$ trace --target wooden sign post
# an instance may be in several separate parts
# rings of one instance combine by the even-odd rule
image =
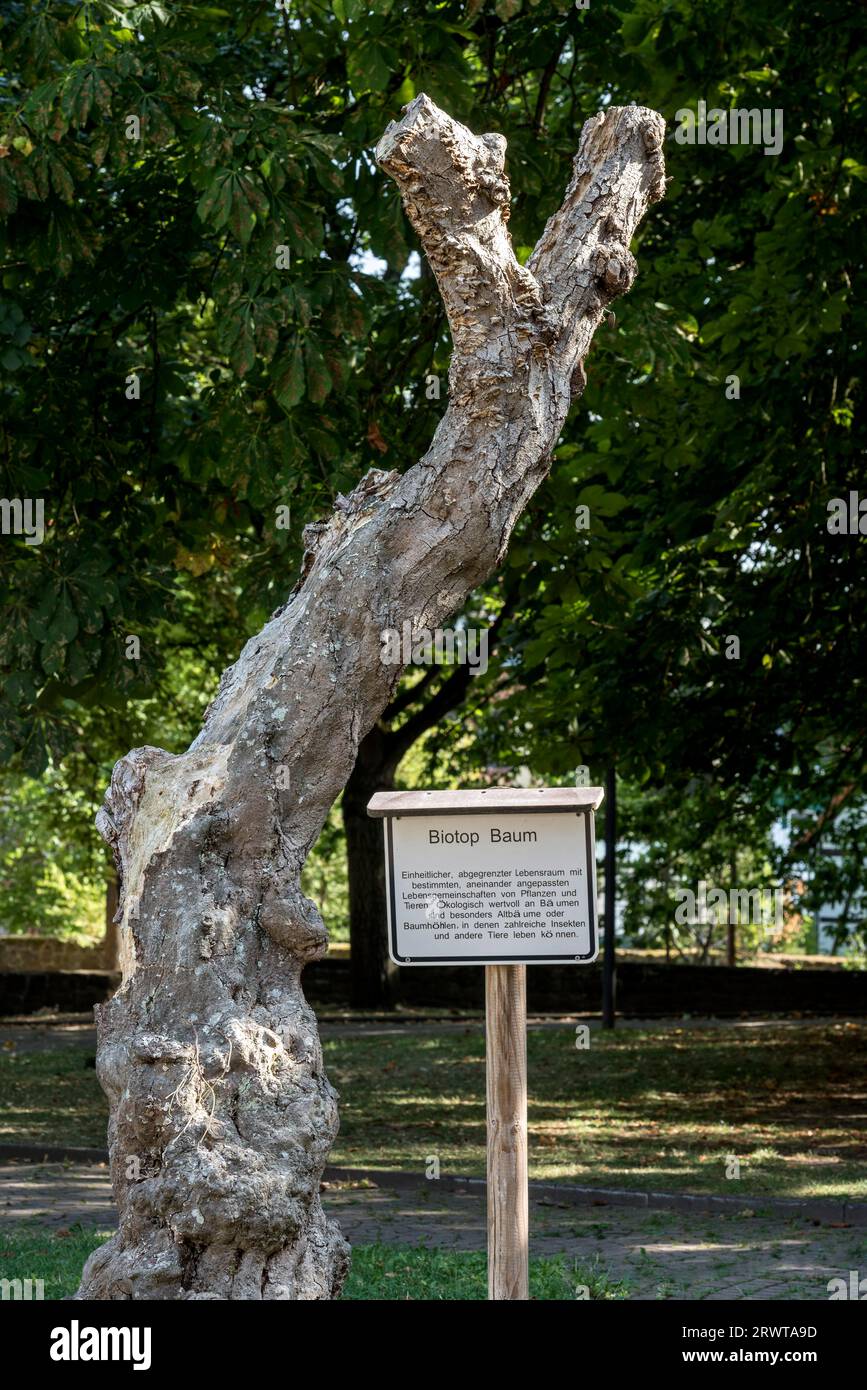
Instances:
[[[488,1300],[527,1300],[529,1266],[526,1025],[526,965],[486,965],[485,969],[486,1005],[487,1180]]]
[[[387,882],[389,953],[398,965],[484,964],[485,970],[486,1026],[488,1293],[489,1300],[529,1299],[526,1017],[526,964],[587,964],[597,957],[594,814],[604,795],[601,787],[376,793],[368,805],[368,815],[383,818]]]

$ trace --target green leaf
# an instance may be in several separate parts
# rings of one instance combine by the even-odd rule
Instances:
[[[51,180],[54,191],[67,203],[71,205],[74,201],[74,190],[73,181],[68,168],[62,159],[53,154],[50,158],[50,166]]]
[[[4,682],[4,690],[6,696],[14,706],[24,707],[33,704],[36,698],[36,685],[32,674],[28,672],[16,671],[9,675]]]
[[[197,214],[202,221],[211,221],[218,230],[224,227],[228,221],[231,209],[233,192],[231,180],[232,176],[230,171],[221,171],[211,182],[197,204]]]
[[[0,164],[0,217],[5,218],[11,217],[17,211],[18,201],[18,190],[10,174]]]
[[[221,343],[228,352],[230,365],[235,373],[242,378],[255,364],[255,343],[253,327],[253,307],[251,301],[247,300],[235,308],[221,323],[219,334]]]
[[[296,341],[288,355],[277,365],[274,390],[275,397],[280,406],[287,412],[291,411],[303,398],[305,386],[304,379],[304,365],[300,346]]]
[[[386,89],[399,60],[396,51],[374,39],[360,42],[357,46],[350,45],[347,55],[347,71],[353,88],[358,92],[370,90],[379,92]]]
[[[279,216],[286,233],[286,237],[294,254],[299,257],[310,256],[317,256],[323,242],[323,231],[321,219],[312,207],[298,202],[290,203],[282,197],[279,203]]]
[[[61,587],[58,582],[52,581],[41,593],[32,608],[28,621],[28,630],[33,637],[40,640],[44,637],[45,629],[56,611],[60,597]]]
[[[58,641],[68,642],[74,640],[78,633],[79,627],[78,619],[67,589],[64,585],[58,604],[50,621],[46,624],[43,636],[43,640],[47,643],[52,644]]]
[[[46,642],[41,645],[39,657],[43,671],[48,676],[55,676],[64,668],[68,647],[66,641],[57,640],[53,642]]]
[[[27,739],[22,750],[22,769],[29,776],[33,778],[41,777],[48,763],[48,753],[42,728],[40,724],[33,723],[30,727]]]
[[[269,213],[269,204],[261,189],[252,177],[230,174],[230,195],[231,203],[228,218],[228,226],[243,246],[248,244],[257,221],[263,220]]]
[[[308,337],[304,345],[304,356],[307,380],[307,393],[310,400],[317,404],[322,402],[328,395],[332,387],[332,379],[321,352],[313,339]]]
[[[64,82],[61,93],[60,110],[67,122],[79,129],[86,124],[94,104],[104,113],[109,113],[111,105],[111,88],[108,81],[109,69],[93,63],[86,62],[73,65]]]

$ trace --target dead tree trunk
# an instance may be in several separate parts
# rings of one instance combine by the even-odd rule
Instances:
[[[726,938],[726,965],[732,967],[737,964],[737,926],[732,916],[733,909],[732,904],[740,900],[730,895],[730,902]],[[730,864],[730,881],[732,893],[737,893],[737,849],[732,849]]]
[[[109,1142],[120,1229],[85,1265],[79,1299],[316,1299],[336,1296],[346,1275],[348,1247],[319,1204],[320,1175],[337,1128],[336,1098],[324,1072],[315,1018],[301,991],[301,970],[326,950],[325,926],[298,886],[304,859],[352,770],[359,743],[391,699],[400,670],[380,661],[382,629],[439,626],[500,563],[518,515],[545,475],[571,401],[584,384],[583,360],[607,302],[629,288],[636,269],[628,244],[647,205],[663,194],[662,117],[641,107],[610,109],[586,123],[564,205],[549,222],[527,267],[516,262],[506,228],[509,206],[502,136],[475,136],[420,95],[382,137],[376,157],[397,183],[441,288],[454,340],[449,407],[424,458],[403,476],[372,470],[325,524],[308,527],[302,582],[224,676],[197,740],[178,757],[146,746],[118,762],[98,825],[115,852],[121,878],[122,987],[99,1012],[98,1072],[110,1102]]]

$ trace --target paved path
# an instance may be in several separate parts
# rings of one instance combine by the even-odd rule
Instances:
[[[864,1229],[832,1227],[815,1221],[771,1219],[753,1215],[747,1205],[739,1215],[688,1214],[672,1211],[647,1211],[609,1206],[577,1207],[548,1199],[531,1202],[531,1250],[536,1255],[563,1255],[577,1266],[575,1285],[583,1282],[580,1271],[596,1264],[612,1280],[626,1282],[632,1299],[722,1299],[825,1300],[829,1278],[847,1277],[850,1269],[867,1270]],[[427,1245],[462,1250],[484,1250],[486,1237],[484,1194],[438,1190],[435,1181],[402,1191],[342,1182],[326,1184],[322,1199],[353,1244]],[[29,1220],[55,1228],[77,1223],[109,1229],[116,1223],[106,1165],[34,1165],[25,1163],[0,1165],[0,1229]]]

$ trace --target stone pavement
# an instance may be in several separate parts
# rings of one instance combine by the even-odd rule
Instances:
[[[530,1202],[531,1253],[538,1255],[564,1255],[575,1268],[575,1285],[585,1282],[580,1272],[594,1266],[612,1281],[625,1281],[632,1299],[769,1300],[826,1300],[828,1279],[848,1276],[849,1269],[867,1270],[866,1229],[769,1215],[748,1207],[734,1214],[642,1210],[604,1205],[579,1207],[545,1198]],[[486,1239],[484,1191],[438,1190],[435,1181],[399,1190],[342,1181],[326,1183],[322,1199],[352,1244],[426,1245],[461,1250],[484,1250]],[[26,1221],[58,1228],[76,1222],[109,1230],[115,1223],[107,1165],[6,1163],[0,1166],[0,1230]]]

